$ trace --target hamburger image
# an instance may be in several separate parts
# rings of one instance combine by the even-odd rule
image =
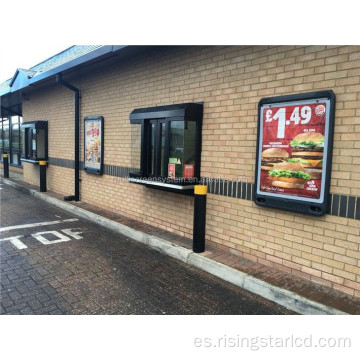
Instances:
[[[261,169],[264,170],[271,170],[275,164],[283,162],[285,162],[288,160],[289,156],[288,152],[280,148],[268,148],[262,152],[261,165]]]
[[[288,161],[293,163],[297,163],[303,166],[306,172],[310,174],[312,179],[321,179],[322,173],[323,156],[324,144],[324,136],[320,133],[314,133],[311,132],[307,133],[301,133],[295,136],[290,143],[292,150],[292,157]]]
[[[279,163],[274,165],[272,169],[269,172],[269,180],[272,181],[272,185],[274,186],[291,189],[304,189],[304,183],[312,177],[304,171],[304,168],[300,164],[296,163],[286,162],[282,162],[284,163]]]

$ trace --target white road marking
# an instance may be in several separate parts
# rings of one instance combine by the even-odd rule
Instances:
[[[81,228],[68,228],[59,230],[67,235],[62,234],[58,231],[48,231],[40,232],[30,235],[43,244],[48,245],[72,240],[71,239],[79,240],[84,238],[78,234],[82,234]],[[12,243],[17,249],[24,249],[28,247],[19,239],[25,235],[17,235],[19,236],[14,236],[6,238],[0,239],[0,242],[8,241]],[[51,235],[57,238],[50,240],[46,238],[46,235]]]
[[[74,219],[59,220],[47,222],[38,223],[34,223],[21,225],[17,225],[6,227],[4,227],[0,228],[0,232],[3,232],[12,230],[29,228],[36,227],[53,225],[63,223],[78,221],[79,219],[74,218]]]
[[[40,242],[45,245],[53,244],[61,242],[69,241],[71,240],[68,236],[64,235],[57,231],[46,231],[44,232],[40,232],[35,234],[31,234],[31,236],[38,240]],[[51,234],[57,237],[59,239],[55,240],[49,240],[43,235],[47,235],[45,234]]]
[[[18,239],[24,236],[22,235],[18,235],[20,236],[15,236],[3,239],[0,239],[0,242],[5,241],[10,241],[15,247],[19,249],[24,249],[28,247],[23,243],[23,242]]]
[[[83,237],[79,235],[80,233],[81,235],[82,231],[73,231],[75,230],[79,230],[81,229],[72,228],[74,229],[71,228],[67,229],[62,229],[61,231],[67,235],[71,236],[72,237],[77,240],[79,240],[83,238]]]

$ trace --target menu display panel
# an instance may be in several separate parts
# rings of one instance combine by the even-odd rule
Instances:
[[[84,170],[87,172],[100,175],[103,173],[103,156],[104,122],[104,118],[101,116],[97,116],[95,117],[86,117],[84,120]]]
[[[318,92],[261,99],[259,103],[258,138],[257,146],[255,196],[254,200],[259,205],[274,207],[317,215],[321,215],[326,212],[329,192],[329,186],[331,166],[335,96],[331,90]]]

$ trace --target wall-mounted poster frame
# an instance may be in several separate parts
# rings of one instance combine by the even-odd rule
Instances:
[[[257,145],[254,201],[257,205],[270,207],[315,215],[323,215],[328,209],[333,141],[333,134],[335,110],[335,94],[330,90],[268,98],[261,99],[258,106],[258,122]]]
[[[103,162],[104,140],[104,118],[101,116],[92,116],[84,118],[84,171],[94,174],[101,175],[103,172]]]

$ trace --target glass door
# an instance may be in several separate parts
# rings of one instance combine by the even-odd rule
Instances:
[[[4,119],[2,125],[2,131],[3,149],[3,153],[8,154],[10,153],[10,134],[9,121],[8,119]]]
[[[163,120],[150,120],[148,124],[147,131],[148,150],[147,157],[147,175],[152,178],[156,177],[158,178],[167,176],[167,170],[165,166],[166,140],[166,122]]]
[[[148,145],[149,143],[148,150],[147,164],[148,166],[147,171],[147,175],[150,177],[154,177],[155,175],[156,161],[156,150],[155,152],[156,146],[156,134],[157,122],[155,121],[150,121],[148,128]]]
[[[7,118],[2,118],[1,135],[0,141],[1,149],[1,160],[3,152],[4,153],[8,154],[9,164],[19,166],[21,165],[21,148],[22,142],[20,126],[22,122],[22,117],[15,115],[17,116],[10,116]]]

